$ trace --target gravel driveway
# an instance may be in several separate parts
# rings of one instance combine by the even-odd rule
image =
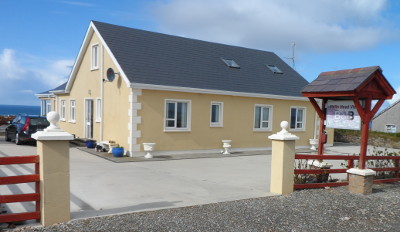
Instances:
[[[20,228],[15,231],[192,231],[314,231],[400,231],[400,183],[375,185],[373,194],[366,196],[349,193],[346,187],[297,191],[287,196],[267,197],[218,203],[171,209],[117,215],[75,220],[45,228],[41,227],[30,227]]]

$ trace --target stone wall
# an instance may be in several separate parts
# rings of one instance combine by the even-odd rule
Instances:
[[[395,141],[389,138],[383,138],[375,136],[369,136],[368,145],[376,146],[399,149],[400,147],[400,141]],[[336,130],[335,129],[334,140],[335,142],[339,142],[356,144],[360,144],[361,142],[361,136],[359,135],[351,134],[341,133]]]

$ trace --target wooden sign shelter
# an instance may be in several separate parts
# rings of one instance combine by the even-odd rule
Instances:
[[[318,151],[318,155],[323,155],[323,145],[326,139],[325,130],[326,110],[325,106],[328,100],[352,100],[361,118],[361,127],[362,133],[360,153],[359,164],[360,169],[366,169],[366,155],[368,140],[369,125],[371,120],[386,99],[391,99],[396,92],[386,79],[382,73],[382,69],[378,66],[369,67],[334,71],[321,73],[318,77],[303,89],[302,94],[304,97],[308,97],[320,118],[319,144]],[[375,105],[371,110],[372,100],[378,100]],[[316,99],[321,99],[321,108],[317,102]]]

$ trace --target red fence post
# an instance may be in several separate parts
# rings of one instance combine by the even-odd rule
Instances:
[[[400,160],[399,159],[395,159],[397,160],[394,160],[394,165],[396,168],[400,168]],[[395,170],[394,178],[400,178],[400,173],[398,169],[396,172]]]
[[[348,160],[348,165],[347,169],[350,169],[354,167],[354,160]],[[349,175],[347,172],[347,182],[349,179]]]

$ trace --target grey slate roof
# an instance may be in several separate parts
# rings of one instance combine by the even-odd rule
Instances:
[[[57,87],[49,91],[64,91],[68,82],[66,82]]]
[[[377,70],[381,71],[380,66],[373,66],[369,67],[361,68],[335,71],[329,72],[325,72],[321,73],[318,77],[304,88],[302,92],[306,93],[311,92],[341,92],[352,91],[356,89],[373,74]]]
[[[108,46],[131,83],[136,83],[218,90],[252,93],[282,95],[287,96],[301,96],[301,89],[309,83],[274,53],[252,49],[197,40],[140,30],[93,21],[95,26]],[[240,69],[227,67],[221,58],[232,59],[240,65]],[[284,74],[275,74],[266,67],[267,64],[276,65]]]
[[[64,91],[66,86],[68,82],[66,82],[57,87],[53,89],[45,91],[45,92],[38,93],[39,95],[46,94],[51,94],[52,91]]]

